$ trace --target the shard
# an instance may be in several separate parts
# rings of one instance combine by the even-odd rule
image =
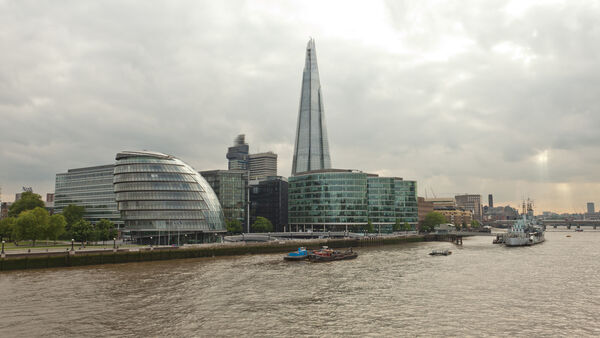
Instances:
[[[331,168],[331,164],[328,143],[323,105],[323,101],[316,57],[316,53],[314,40],[311,38],[308,43],[306,51],[306,59],[303,74],[302,85],[294,152],[292,171],[292,175],[307,171]]]

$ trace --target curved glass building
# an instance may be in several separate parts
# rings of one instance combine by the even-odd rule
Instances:
[[[135,242],[159,244],[178,244],[213,241],[217,238],[216,234],[226,232],[223,213],[216,195],[206,180],[191,167],[175,157],[160,153],[144,151],[125,151],[117,154],[114,170],[113,184],[117,206],[126,229]]]

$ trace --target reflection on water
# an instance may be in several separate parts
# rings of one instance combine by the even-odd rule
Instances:
[[[153,262],[61,269],[0,273],[0,337],[49,336],[277,336],[310,335],[326,336],[371,335],[479,336],[600,335],[600,325],[596,319],[600,308],[599,282],[600,232],[569,233],[573,237],[567,238],[564,233],[546,232],[546,243],[531,247],[511,248],[491,244],[492,237],[467,238],[462,247],[436,242],[369,248],[361,248],[359,257],[355,260],[328,263],[284,262],[281,254]],[[428,255],[431,249],[452,248],[453,255],[433,257]]]

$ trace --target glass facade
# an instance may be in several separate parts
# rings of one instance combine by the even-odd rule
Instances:
[[[214,191],[221,204],[225,219],[229,220],[236,219],[242,222],[245,220],[247,171],[235,170],[213,170],[200,172]]]
[[[393,225],[397,222],[416,225],[418,216],[417,208],[416,181],[405,181],[399,178],[382,177],[357,171],[334,169],[327,169],[303,173],[289,178],[289,223],[292,229],[311,227],[326,230],[344,230],[349,226],[354,228],[366,226],[369,221],[378,229],[382,231],[392,231]]]
[[[85,207],[84,219],[96,224],[101,219],[107,219],[114,223],[117,227],[121,228],[123,224],[120,214],[118,210],[113,189],[113,178],[114,164],[99,166],[74,169],[70,169],[65,173],[56,174],[54,208],[54,213],[62,213],[65,207],[71,204]]]
[[[328,144],[328,140],[323,105],[323,101],[316,57],[316,51],[314,41],[312,37],[307,44],[305,64],[303,74],[301,94],[293,159],[292,174],[314,170],[331,168],[331,163]]]
[[[117,155],[114,168],[113,187],[118,207],[125,227],[137,241],[146,242],[152,240],[157,244],[173,244],[197,240],[200,232],[201,241],[207,241],[207,235],[225,231],[224,215],[217,197],[210,186],[203,177],[182,161],[169,155],[150,152],[122,152]]]
[[[288,201],[289,209],[288,217],[290,225],[315,225],[344,226],[348,224],[359,224],[366,225],[368,220],[367,179],[366,173],[345,171],[316,171],[289,177],[289,197]]]
[[[407,181],[399,179],[395,179],[396,212],[397,217],[402,224],[406,222],[413,226],[414,229],[418,222],[418,211],[417,190],[416,181]]]
[[[288,216],[288,183],[286,178],[276,176],[270,177],[260,182],[256,185],[251,187],[250,191],[251,211],[251,223],[254,223],[257,217],[266,217],[273,225],[274,232],[281,232],[287,228]]]

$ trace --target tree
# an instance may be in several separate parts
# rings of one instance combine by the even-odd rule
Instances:
[[[34,247],[35,245],[35,241],[43,236],[44,229],[45,225],[44,225],[39,222],[44,222],[44,216],[39,211],[35,212],[37,208],[33,210],[29,210],[21,212],[16,220],[15,233],[15,241],[24,240],[32,240]],[[49,217],[46,211],[38,207],[40,209],[44,212],[46,212],[46,222]]]
[[[13,217],[9,217],[4,219],[0,220],[0,240],[7,240],[5,239],[11,240],[14,238],[13,231],[14,233],[16,219]]]
[[[405,222],[403,228],[404,231],[410,231],[412,230],[412,226],[407,222]]]
[[[49,224],[50,216],[48,212],[45,208],[40,207],[36,207],[36,208],[30,211],[35,216],[36,220],[36,238],[32,238],[34,247],[35,245],[35,239],[46,239],[45,236],[48,230]]]
[[[231,233],[241,233],[243,232],[242,225],[240,221],[236,219],[231,219],[226,221],[226,227],[228,232]]]
[[[81,242],[82,244],[90,239],[93,235],[94,229],[90,222],[82,219],[74,223],[71,227],[71,231],[73,238],[77,241]]]
[[[66,221],[66,229],[67,231],[71,231],[71,227],[76,223],[81,220],[82,220],[85,212],[85,207],[71,204],[69,205],[63,209],[62,215],[63,215]]]
[[[52,239],[55,245],[58,237],[63,234],[66,230],[66,221],[62,214],[57,214],[50,216],[48,226],[46,230],[45,239]]]
[[[402,226],[401,222],[399,218],[396,218],[396,219],[395,223],[393,227],[393,231],[400,231],[402,230]]]
[[[42,200],[40,195],[32,192],[23,192],[20,199],[14,202],[10,207],[8,213],[8,217],[17,217],[21,213],[28,210],[32,210],[38,207],[44,208],[46,206]]]
[[[472,220],[471,223],[471,227],[474,228],[478,228],[480,227],[480,223],[476,220]]]
[[[266,218],[262,217],[258,216],[260,217],[257,217],[255,222],[252,224],[252,228],[253,232],[270,232],[273,230],[273,226],[271,222]]]
[[[369,233],[373,233],[374,231],[374,227],[371,221],[372,220],[368,220],[367,227],[366,225],[365,231]]]
[[[447,222],[447,221],[444,215],[438,212],[433,211],[435,212],[430,212],[426,215],[422,225],[421,230],[425,232],[429,232],[434,230],[435,226]]]
[[[106,219],[101,219],[95,226],[95,238],[104,242],[113,238],[116,238],[117,234],[114,223]]]

